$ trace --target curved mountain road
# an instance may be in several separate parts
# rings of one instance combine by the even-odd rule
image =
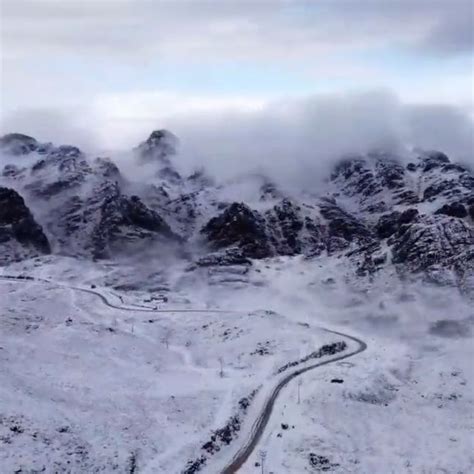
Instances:
[[[175,309],[171,308],[163,309],[156,309],[151,307],[141,306],[133,307],[119,306],[109,301],[105,295],[92,289],[73,286],[47,279],[27,277],[29,278],[7,275],[0,275],[0,280],[11,282],[37,282],[57,285],[58,287],[67,288],[93,295],[101,300],[103,304],[111,308],[126,311],[156,313],[219,313],[224,314],[235,313],[235,311],[229,310],[201,309]]]
[[[306,372],[325,365],[346,359],[367,350],[367,344],[362,340],[350,335],[336,331],[320,328],[327,332],[339,335],[356,342],[358,346],[356,350],[331,358],[331,359],[298,369],[285,376],[274,388],[265,402],[260,414],[254,423],[251,431],[247,439],[228,465],[222,470],[222,474],[231,474],[235,473],[243,466],[255,449],[263,434],[272,413],[275,403],[282,389],[294,378]]]
[[[231,474],[235,473],[243,466],[255,449],[263,434],[270,418],[276,401],[281,391],[291,380],[304,373],[322,366],[346,359],[367,350],[367,344],[362,340],[348,334],[320,327],[318,328],[326,332],[338,335],[355,342],[358,347],[354,350],[321,362],[300,368],[293,371],[280,380],[266,400],[259,415],[255,421],[249,434],[242,446],[234,456],[227,466],[222,470],[222,474]],[[227,313],[236,311],[197,309],[156,309],[149,307],[136,307],[132,308],[123,306],[116,305],[108,300],[106,296],[99,292],[88,288],[78,287],[39,278],[25,278],[7,275],[1,275],[0,280],[6,281],[23,282],[39,282],[55,284],[59,287],[69,288],[78,291],[90,294],[100,299],[105,305],[118,310],[127,311],[158,313],[168,313],[172,312],[191,313]]]

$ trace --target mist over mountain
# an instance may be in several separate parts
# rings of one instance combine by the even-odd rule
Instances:
[[[109,156],[86,153],[76,146],[41,142],[30,136],[14,132],[1,137],[0,202],[0,281],[8,297],[0,299],[6,315],[3,345],[17,376],[0,371],[7,415],[0,419],[0,428],[12,445],[3,461],[9,466],[74,465],[80,473],[100,467],[111,473],[119,466],[141,466],[154,472],[217,472],[240,443],[276,389],[304,371],[366,351],[357,368],[351,363],[331,370],[330,383],[344,384],[345,419],[354,418],[344,432],[360,423],[360,411],[372,408],[395,410],[394,438],[401,443],[395,428],[409,432],[421,394],[412,390],[414,372],[417,390],[422,386],[423,408],[442,423],[459,423],[458,432],[464,433],[463,415],[470,402],[468,388],[474,293],[474,176],[472,170],[441,151],[393,146],[349,153],[304,166],[296,157],[293,166],[309,175],[272,172],[271,159],[254,168],[246,160],[224,173],[209,173],[202,164],[188,174],[181,165],[180,138],[166,129],[155,130],[127,152]],[[352,462],[328,447],[333,436],[340,436],[341,428],[333,428],[323,455],[317,454],[309,438],[298,442],[298,454],[290,466],[329,466]],[[106,406],[119,400],[128,417],[102,433],[89,435],[87,426],[110,426],[109,411],[89,409],[87,416],[75,406],[97,399]],[[222,385],[235,377],[237,399],[223,403],[223,417],[200,426],[201,411],[212,408]],[[17,397],[10,397],[18,378],[52,395],[51,402],[37,396],[37,389],[19,393],[27,406],[50,406],[36,415],[19,414]],[[55,418],[55,398],[62,395],[64,383],[89,390],[67,407],[67,421]],[[174,455],[149,443],[157,437],[175,447],[184,430],[192,433]],[[306,434],[314,423],[299,421],[290,408],[278,426],[303,426]],[[446,353],[439,377],[427,377],[434,353]],[[45,387],[43,359],[54,361],[56,385]],[[143,395],[143,383],[155,388],[156,373],[168,380],[150,400]],[[80,375],[90,372],[100,366],[106,389]],[[32,373],[25,373],[21,352],[34,350]],[[306,382],[304,396],[312,397],[322,380]],[[40,434],[42,454],[27,457]],[[146,422],[159,405],[161,424]],[[321,396],[326,408],[336,395],[324,392]],[[421,465],[430,464],[421,453],[410,455]],[[62,373],[63,357],[75,366]],[[110,394],[110,382],[124,395]],[[111,435],[118,439],[106,446]],[[346,327],[361,335],[353,337]]]
[[[204,167],[210,174],[225,180],[242,173],[261,172],[280,182],[284,186],[308,187],[330,174],[335,163],[346,154],[364,154],[377,149],[391,151],[406,163],[413,148],[442,150],[454,160],[472,166],[474,126],[468,111],[454,105],[416,105],[403,102],[393,93],[383,90],[369,90],[364,93],[351,93],[313,96],[297,99],[288,99],[263,103],[254,109],[244,111],[224,106],[217,110],[171,110],[163,116],[150,114],[147,120],[127,123],[128,128],[124,128],[91,110],[71,111],[67,114],[47,110],[25,111],[15,117],[10,116],[3,126],[4,133],[19,130],[40,140],[58,143],[74,143],[86,152],[110,155],[121,164],[122,171],[131,176],[135,173],[144,179],[143,168],[137,167],[127,151],[131,149],[158,124],[173,131],[180,140],[174,165],[184,174],[190,174],[199,167]]]
[[[200,160],[210,171],[226,177],[238,172],[242,173],[253,169],[262,171],[286,185],[293,183],[297,186],[310,186],[312,182],[328,175],[336,162],[345,154],[362,154],[378,149],[394,153],[407,163],[411,147],[442,150],[458,161],[473,165],[473,122],[466,112],[454,106],[429,106],[404,104],[395,95],[382,91],[369,91],[363,94],[349,93],[343,95],[323,96],[294,100],[285,100],[265,106],[260,111],[184,117],[169,121],[178,135],[183,137],[181,151],[185,165]]]
[[[267,144],[259,133],[259,143],[235,133],[249,155],[244,159],[223,154],[229,160],[227,173],[209,173],[203,165],[186,175],[180,163],[179,139],[169,131],[158,130],[115,162],[113,158],[88,155],[75,146],[43,143],[23,134],[9,134],[1,138],[3,168],[1,185],[22,197],[46,235],[53,253],[91,259],[112,259],[125,256],[142,260],[141,253],[158,261],[165,248],[191,269],[251,265],[253,260],[298,255],[317,260],[322,254],[346,259],[356,275],[365,277],[385,268],[394,268],[400,275],[419,274],[439,283],[455,286],[468,293],[472,291],[474,242],[472,225],[474,203],[472,170],[438,151],[404,147],[392,143],[385,147],[382,142],[367,151],[360,144],[349,154],[349,143],[342,142],[337,159],[335,146],[330,154],[320,155],[312,145],[309,129],[297,137],[291,134],[302,125],[293,123],[294,115],[285,124],[278,122],[282,137],[271,126]],[[304,141],[306,136],[310,143],[292,151],[291,145],[283,149],[280,145],[298,139]],[[17,260],[26,254],[10,250],[10,259]],[[31,246],[31,255],[41,254],[37,246]],[[4,239],[10,249],[14,234]],[[229,146],[233,142],[224,135],[221,141]],[[261,155],[261,163],[251,161]],[[273,147],[273,155],[264,149]],[[18,238],[18,246],[26,245]],[[294,158],[285,162],[285,156]]]
[[[465,474],[474,472],[472,412],[474,405],[474,110],[473,98],[474,10],[473,0],[179,0],[0,0],[1,99],[0,104],[0,474],[306,474],[323,472],[333,474]]]

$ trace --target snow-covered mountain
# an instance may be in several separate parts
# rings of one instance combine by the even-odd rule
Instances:
[[[261,469],[261,452],[267,452],[266,471],[290,474],[309,472],[394,472],[472,472],[472,429],[466,416],[473,407],[473,301],[459,295],[474,296],[474,178],[472,172],[439,152],[413,151],[408,157],[379,152],[342,158],[325,179],[315,179],[314,189],[296,191],[258,172],[219,182],[202,168],[187,176],[180,170],[176,136],[161,129],[137,146],[124,161],[87,155],[75,147],[39,143],[33,138],[13,133],[1,138],[0,201],[0,464],[5,472],[207,473],[234,472],[252,473]],[[265,419],[260,439],[255,438],[256,428]]]
[[[154,132],[133,151],[134,166],[145,168],[148,179],[144,182],[127,180],[111,158],[87,156],[74,146],[38,143],[34,138],[19,134],[9,134],[0,139],[4,165],[0,181],[8,212],[1,215],[3,262],[51,252],[57,254],[95,259],[135,255],[168,247],[190,261],[190,268],[250,265],[256,259],[301,255],[315,260],[323,254],[348,260],[358,276],[367,276],[384,267],[393,266],[402,275],[409,273],[420,274],[436,282],[457,285],[465,291],[474,287],[474,176],[471,170],[453,162],[441,152],[413,151],[410,159],[380,152],[342,158],[323,186],[308,192],[290,193],[261,174],[250,174],[219,183],[200,170],[187,177],[181,176],[175,165],[177,140],[170,132],[160,130]],[[25,239],[12,223],[21,221],[27,234],[40,237]],[[26,202],[20,206],[9,204],[9,200]]]

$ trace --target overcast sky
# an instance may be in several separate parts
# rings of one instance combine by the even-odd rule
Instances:
[[[244,117],[267,116],[269,111],[283,110],[273,104],[296,103],[307,100],[312,104],[321,103],[321,97],[336,97],[374,92],[374,97],[383,96],[380,111],[384,110],[387,100],[423,110],[447,111],[473,117],[473,3],[469,0],[410,0],[216,1],[98,0],[1,0],[1,128],[3,132],[15,130],[33,134],[44,140],[67,140],[78,143],[93,142],[105,147],[130,146],[150,130],[164,126],[189,124],[237,113],[240,125]],[[355,100],[348,100],[347,107],[353,106]],[[373,99],[370,108],[378,108]]]

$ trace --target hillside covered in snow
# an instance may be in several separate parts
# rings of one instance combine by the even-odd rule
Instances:
[[[49,253],[93,260],[148,256],[173,253],[192,268],[232,266],[247,267],[256,259],[301,255],[316,261],[322,255],[347,259],[357,275],[365,277],[391,265],[401,274],[421,274],[424,278],[459,287],[463,291],[472,291],[473,256],[474,176],[471,169],[453,162],[441,152],[413,151],[408,158],[378,151],[362,156],[342,157],[326,180],[312,189],[291,192],[262,174],[241,175],[224,182],[218,182],[201,169],[186,177],[179,173],[176,162],[177,140],[171,133],[161,130],[154,132],[134,150],[130,158],[148,179],[143,181],[129,180],[111,158],[87,156],[74,146],[39,143],[33,138],[18,134],[5,135],[0,141],[4,165],[1,175],[2,206],[9,211],[1,214],[3,263]]]
[[[15,133],[0,137],[0,471],[8,473],[60,472],[175,473],[262,472],[275,473],[348,472],[467,473],[474,469],[472,453],[473,368],[474,226],[474,171],[440,152],[414,149],[400,154],[381,150],[340,158],[328,175],[314,181],[314,187],[295,189],[259,170],[223,180],[201,167],[186,175],[179,164],[179,140],[167,130],[157,130],[124,157],[90,155],[73,146],[38,142],[35,138]]]

